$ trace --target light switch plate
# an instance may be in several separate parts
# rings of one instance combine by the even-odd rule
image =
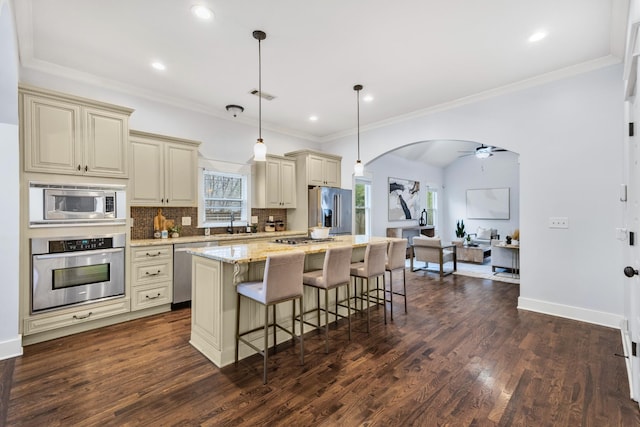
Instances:
[[[191,224],[191,217],[187,216],[188,217],[182,217],[182,226],[190,226]]]
[[[549,218],[549,222],[548,224],[549,228],[557,228],[568,229],[569,227],[569,218],[567,217],[551,217]]]

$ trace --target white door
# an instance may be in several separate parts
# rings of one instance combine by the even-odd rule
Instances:
[[[627,231],[622,250],[625,268],[624,272],[627,277],[624,278],[625,298],[625,318],[629,324],[621,326],[624,336],[625,353],[628,357],[627,364],[632,399],[640,402],[640,348],[636,348],[636,345],[640,346],[640,276],[636,273],[640,266],[640,154],[639,150],[640,138],[638,134],[640,123],[636,123],[633,137],[629,131],[625,139],[624,149],[626,161],[625,172],[626,186],[626,202],[623,206],[625,226]],[[626,102],[627,122],[632,123],[640,118],[640,100],[631,99]],[[625,198],[623,188],[620,192],[621,201]]]

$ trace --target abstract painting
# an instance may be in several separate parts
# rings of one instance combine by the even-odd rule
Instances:
[[[417,181],[389,177],[388,181],[389,183],[388,203],[389,221],[410,220],[414,220],[418,219],[419,213],[420,189],[420,183]]]

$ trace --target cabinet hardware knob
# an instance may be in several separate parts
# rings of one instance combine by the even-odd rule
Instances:
[[[83,315],[73,315],[73,318],[79,320],[85,319],[90,317],[92,314],[92,312],[87,313],[89,314]]]
[[[84,170],[86,172],[88,171],[88,167],[86,164]]]
[[[639,273],[639,271],[630,266],[626,266],[628,267],[625,267],[623,271],[624,271],[625,276],[626,276],[630,278],[634,277],[634,275],[638,275]]]
[[[81,171],[81,165],[78,165],[77,168],[78,171]]]

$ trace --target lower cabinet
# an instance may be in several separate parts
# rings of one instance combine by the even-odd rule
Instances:
[[[163,245],[161,246],[149,246],[133,247],[131,250],[131,311],[141,310],[147,308],[171,303],[173,294],[173,245]]]
[[[129,299],[123,298],[116,298],[109,302],[101,304],[82,305],[72,310],[64,310],[41,314],[26,318],[24,321],[24,335],[29,335],[61,328],[72,326],[129,312],[130,310]]]

